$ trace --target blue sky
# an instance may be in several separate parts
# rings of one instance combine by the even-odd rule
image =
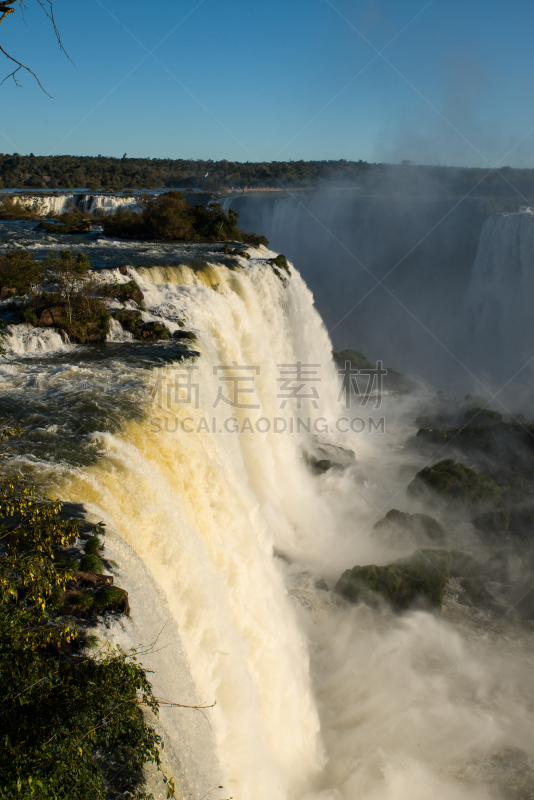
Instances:
[[[256,160],[340,159],[397,162],[406,158],[421,163],[487,166],[491,164],[534,167],[534,46],[534,4],[529,0],[361,0],[270,0],[160,0],[159,4],[128,0],[55,0],[56,21],[75,67],[60,53],[52,31],[35,0],[27,0],[26,26],[18,11],[0,25],[0,44],[19,60],[34,69],[54,100],[43,94],[29,75],[21,75],[22,89],[9,80],[0,87],[0,149],[5,152],[119,156]],[[4,75],[11,71],[7,60],[1,60]]]

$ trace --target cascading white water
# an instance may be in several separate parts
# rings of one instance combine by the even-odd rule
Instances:
[[[123,206],[134,211],[139,211],[139,202],[137,197],[130,197],[87,194],[75,194],[43,195],[39,194],[31,196],[12,195],[12,200],[25,208],[30,209],[43,216],[50,217],[58,216],[76,208],[85,213],[92,214],[98,211],[105,214],[113,213]]]
[[[163,318],[170,327],[197,331],[198,361],[150,368],[130,362],[129,373],[110,362],[57,367],[8,364],[2,370],[4,385],[22,387],[28,402],[46,384],[54,397],[73,397],[92,382],[96,404],[104,405],[106,395],[132,396],[138,416],[126,415],[117,433],[94,431],[86,435],[95,456],[91,465],[56,467],[56,492],[65,499],[84,503],[115,532],[109,547],[125,571],[133,621],[114,633],[117,642],[149,645],[168,619],[158,646],[168,647],[166,660],[147,663],[161,670],[155,678],[158,696],[177,702],[214,702],[205,761],[190,756],[202,737],[202,727],[188,739],[187,722],[165,709],[161,721],[175,754],[183,750],[184,787],[198,800],[220,779],[225,788],[208,794],[213,800],[232,797],[236,800],[393,800],[526,798],[524,772],[534,728],[528,662],[487,642],[488,630],[451,599],[444,620],[421,611],[398,617],[388,611],[346,606],[315,586],[314,574],[323,574],[332,585],[343,568],[358,563],[384,563],[389,556],[370,540],[365,526],[402,486],[395,449],[387,454],[385,442],[400,443],[380,435],[335,437],[335,420],[348,412],[338,401],[330,341],[307,288],[295,269],[283,282],[266,262],[271,253],[252,251],[252,259],[233,270],[219,264],[130,268],[128,277],[102,272],[102,279],[137,280],[145,295],[145,319]],[[342,470],[313,475],[303,454],[318,447],[312,435],[288,432],[294,416],[319,421],[320,439],[355,450],[358,462]],[[307,400],[300,411],[282,401],[279,364],[316,364],[319,409]],[[217,399],[220,390],[229,398],[228,385],[218,379],[243,375],[254,376],[240,402],[258,408],[234,408]],[[198,388],[198,402],[175,390],[176,376]],[[530,646],[512,632],[513,644],[530,658]],[[503,773],[508,783],[500,790]]]
[[[531,301],[534,293],[534,212],[529,208],[520,213],[493,215],[487,219],[483,227],[464,308],[467,319],[467,340],[469,344],[468,352],[472,364],[476,364],[489,375],[496,377],[502,384],[530,360],[534,351],[534,331],[531,323],[532,305]]]

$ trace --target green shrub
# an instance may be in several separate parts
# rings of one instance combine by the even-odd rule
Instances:
[[[127,592],[121,588],[112,586],[105,589],[98,599],[99,605],[104,608],[109,608],[123,603],[127,598]]]
[[[269,261],[270,264],[284,270],[290,275],[289,264],[287,259],[284,255],[280,254],[273,259]]]
[[[84,543],[83,547],[85,554],[91,555],[99,553],[102,548],[102,544],[100,540],[97,536],[92,536]]]
[[[83,213],[78,209],[73,209],[55,218],[54,222],[43,222],[37,227],[44,228],[48,233],[61,234],[70,234],[87,233],[91,231],[91,223]]]
[[[20,248],[9,250],[4,256],[0,257],[0,295],[12,294],[16,296],[22,296],[36,290],[42,280],[44,269],[43,264],[27,251]]]
[[[80,570],[86,572],[93,572],[99,574],[103,573],[104,569],[104,565],[100,558],[96,554],[92,553],[89,553],[84,555],[80,561]]]

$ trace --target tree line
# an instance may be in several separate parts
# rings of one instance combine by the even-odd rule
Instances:
[[[255,188],[287,189],[320,187],[326,185],[356,188],[364,194],[457,197],[468,193],[473,197],[516,197],[527,203],[534,199],[534,170],[505,167],[499,169],[446,167],[417,165],[407,162],[396,165],[343,160],[332,161],[242,162],[161,158],[116,158],[99,155],[95,157],[66,155],[50,156],[21,155],[15,154],[0,154],[0,189],[86,189],[90,191],[116,191],[163,188],[198,188],[211,192],[224,192],[232,189]]]

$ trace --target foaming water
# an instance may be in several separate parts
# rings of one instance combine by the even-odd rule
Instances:
[[[132,619],[107,633],[124,645],[151,644],[162,630],[162,656],[146,654],[144,663],[156,669],[157,695],[181,703],[218,701],[209,713],[210,729],[200,717],[189,731],[183,712],[164,708],[160,722],[184,793],[199,799],[215,784],[226,788],[208,793],[212,800],[320,800],[452,798],[456,800],[528,799],[533,788],[527,773],[532,755],[534,710],[529,678],[531,646],[528,632],[508,631],[514,646],[479,612],[470,613],[450,592],[442,616],[418,611],[398,616],[386,610],[350,606],[315,584],[320,576],[332,587],[341,570],[356,563],[385,563],[389,556],[371,538],[368,531],[383,509],[404,502],[402,488],[418,467],[415,456],[404,451],[409,410],[390,397],[387,434],[336,434],[334,421],[348,412],[340,403],[330,341],[307,288],[296,270],[282,280],[269,265],[270,251],[250,249],[251,259],[181,263],[177,247],[174,264],[129,267],[145,294],[146,318],[196,332],[195,355],[179,360],[172,345],[155,346],[149,351],[134,343],[110,343],[71,364],[73,350],[41,359],[37,375],[34,356],[2,364],[5,395],[32,397],[33,407],[58,405],[57,421],[73,439],[67,454],[54,441],[26,463],[64,499],[85,504],[113,530],[108,548],[124,570],[124,583],[131,595]],[[315,430],[289,433],[296,407],[280,399],[279,364],[315,364],[320,405],[306,399],[297,415],[322,424]],[[254,394],[242,395],[242,409],[217,401],[221,375],[238,378],[240,365],[254,371]],[[310,467],[310,456],[325,457],[320,447],[337,446],[343,466],[318,476]],[[198,388],[198,404],[173,389],[178,372]],[[82,431],[74,430],[87,408],[93,408]],[[45,442],[34,426],[31,436]]]
[[[77,209],[85,213],[93,214],[97,211],[106,214],[112,214],[120,208],[127,208],[128,210],[139,211],[140,207],[138,198],[132,197],[110,196],[87,194],[68,194],[63,193],[54,195],[12,195],[13,201],[23,207],[43,216],[56,216]]]

